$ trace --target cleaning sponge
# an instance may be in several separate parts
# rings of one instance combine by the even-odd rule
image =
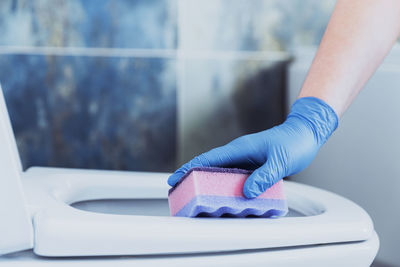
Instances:
[[[227,216],[232,217],[243,217],[250,216],[267,217],[284,216],[289,211],[283,190],[283,182],[279,181],[255,199],[246,199],[242,192],[243,185],[246,179],[252,172],[240,169],[235,169],[208,167],[197,167],[190,170],[186,173],[174,187],[169,190],[169,202],[170,212],[172,216],[194,217],[198,216],[215,217]]]

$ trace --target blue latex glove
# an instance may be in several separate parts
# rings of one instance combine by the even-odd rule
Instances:
[[[320,148],[327,140],[332,133],[337,128],[338,122],[338,117],[332,108],[322,100],[312,97],[299,98],[293,105],[289,115],[284,123],[267,130],[253,134],[242,136],[223,146],[215,148],[194,158],[189,162],[185,164],[169,177],[168,182],[171,186],[175,185],[184,174],[193,167],[234,167],[255,170],[247,179],[244,185],[243,190],[244,195],[249,198],[255,198],[284,177],[295,174],[306,168],[314,158]]]

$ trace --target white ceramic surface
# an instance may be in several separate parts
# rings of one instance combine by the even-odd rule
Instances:
[[[21,186],[20,176],[22,168],[18,153],[16,144],[2,91],[0,85],[0,204],[0,254],[21,250],[32,247],[33,234],[31,221],[26,209],[26,205],[23,192]]]

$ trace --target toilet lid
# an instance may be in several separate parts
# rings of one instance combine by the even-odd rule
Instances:
[[[27,249],[32,247],[33,239],[33,229],[31,220],[27,210],[20,178],[21,177],[22,167],[17,148],[9,117],[1,87],[0,85],[0,174],[0,214],[1,218],[0,223],[0,254],[2,254]]]

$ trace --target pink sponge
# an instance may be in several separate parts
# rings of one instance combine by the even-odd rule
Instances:
[[[198,167],[188,171],[174,187],[169,190],[169,204],[171,215],[175,216],[194,217],[198,216],[217,217],[225,216],[234,217],[243,217],[250,216],[267,217],[284,216],[289,211],[283,190],[283,182],[280,181],[256,198],[252,199],[245,198],[242,192],[243,185],[246,179],[252,172],[240,169],[213,168]]]

